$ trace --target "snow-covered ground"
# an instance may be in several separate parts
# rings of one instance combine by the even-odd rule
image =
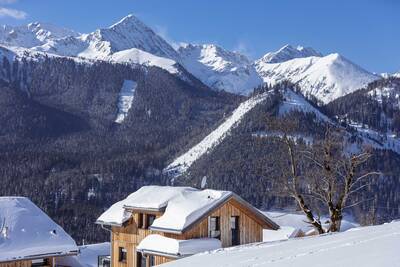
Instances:
[[[122,123],[127,116],[130,109],[132,105],[135,90],[137,86],[137,82],[130,80],[125,80],[119,94],[118,105],[118,113],[115,122],[120,123]]]
[[[58,258],[56,260],[56,264],[59,266],[83,267],[98,267],[98,256],[109,256],[111,251],[111,247],[109,242],[87,245],[79,246],[79,251],[80,251],[79,255],[75,256],[70,256]]]
[[[28,258],[34,258],[40,255],[67,255],[77,253],[78,249],[74,240],[58,225],[41,210],[27,198],[21,197],[0,197],[0,261],[14,260]]]
[[[294,212],[272,211],[267,211],[263,213],[278,224],[281,228],[276,231],[269,230],[263,229],[263,241],[271,241],[286,240],[291,238],[295,238],[297,234],[301,233],[305,235],[314,233],[313,227],[309,224],[307,219],[304,214],[299,212],[295,213]],[[346,231],[353,228],[359,227],[359,224],[355,223],[351,217],[345,214],[345,217],[342,221],[341,226],[341,232]],[[324,222],[328,221],[328,217],[324,216],[321,218],[321,222],[323,222],[323,227],[327,229],[329,225],[324,223]]]
[[[305,113],[314,113],[319,120],[326,122],[331,122],[331,121],[327,116],[323,114],[316,108],[312,106],[309,102],[305,100],[303,96],[299,95],[288,88],[284,93],[283,97],[284,97],[283,103],[281,105],[279,109],[279,113],[280,115],[284,115],[291,112],[292,111],[301,111]]]
[[[155,66],[163,69],[173,74],[178,74],[179,72],[178,67],[177,69],[177,64],[174,60],[162,57],[156,56],[152,54],[135,48],[129,49],[117,52],[108,57],[109,56],[102,58],[109,60],[119,63],[129,63],[142,65],[149,66]]]
[[[252,266],[279,267],[305,266],[308,267],[344,267],[355,266],[372,267],[383,266],[400,267],[400,222],[393,222],[384,225],[356,228],[340,233],[294,239],[286,241],[259,243],[230,248],[199,254],[162,265],[162,266],[181,267],[189,266],[194,267],[212,266],[225,267],[248,267]]]
[[[199,143],[193,147],[188,151],[174,160],[164,171],[166,173],[174,177],[176,177],[182,174],[198,159],[204,154],[209,152],[216,146],[223,141],[225,137],[229,134],[232,129],[238,125],[245,114],[251,110],[257,105],[266,99],[269,93],[269,92],[263,94],[255,96],[247,100],[240,104],[238,108],[233,111],[232,115],[225,120],[217,129],[212,132],[207,136]]]
[[[367,127],[363,127],[361,124],[353,122],[349,125],[356,129],[359,134],[363,139],[365,145],[370,146],[376,149],[385,149],[390,150],[400,155],[400,138],[396,135],[389,132],[384,134],[376,131]],[[356,147],[353,149],[357,149]]]

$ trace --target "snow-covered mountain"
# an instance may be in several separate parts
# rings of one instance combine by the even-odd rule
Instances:
[[[135,48],[159,57],[163,57],[178,60],[178,53],[163,39],[159,36],[151,29],[133,15],[128,15],[118,22],[108,28],[100,29],[88,34],[83,34],[74,38],[63,38],[54,40],[33,49],[67,56],[78,56],[99,59],[103,59],[117,52]]]
[[[294,83],[298,83],[303,89],[303,93],[312,95],[326,103],[360,88],[380,77],[366,71],[338,54],[333,54],[325,56],[311,48],[285,46],[275,52],[268,53],[260,59],[253,62],[245,56],[235,52],[228,51],[213,44],[203,45],[184,45],[177,51],[166,41],[133,15],[129,15],[110,27],[97,30],[88,34],[79,34],[73,31],[42,23],[32,23],[25,26],[14,27],[4,26],[0,29],[0,43],[6,46],[12,46],[28,48],[32,50],[61,56],[78,57],[160,67],[185,79],[181,65],[205,84],[216,90],[224,90],[233,93],[247,95],[256,87],[265,82],[274,83],[287,79]]]
[[[312,48],[310,47],[306,47],[298,46],[295,48],[292,46],[288,44],[279,49],[278,51],[274,52],[270,52],[264,55],[259,61],[261,61],[265,63],[279,63],[287,61],[296,58],[302,58],[309,57],[313,56],[320,57],[323,55]]]
[[[28,48],[33,51],[47,53],[61,56],[78,57],[104,60],[160,67],[174,74],[178,73],[177,61],[179,60],[179,55],[167,42],[133,15],[129,15],[108,28],[100,29],[88,34],[78,34],[69,30],[55,27],[48,24],[34,23],[24,26],[11,28],[4,26],[0,35],[0,43],[9,46],[14,46]]]
[[[283,80],[289,80],[300,85],[305,95],[313,95],[323,102],[327,103],[337,98],[350,93],[365,86],[369,83],[380,78],[380,77],[369,72],[340,55],[335,53],[322,57],[315,56],[303,58],[297,58],[279,63],[269,63],[264,61],[263,58],[255,62],[256,69],[265,82],[273,84]]]
[[[17,46],[21,47],[30,48],[42,45],[52,40],[66,37],[68,36],[77,37],[79,34],[71,30],[65,28],[57,27],[47,23],[35,22],[27,25],[19,26],[14,27],[14,26],[3,25],[0,29],[0,43],[5,45],[12,46]]]
[[[151,29],[134,16],[133,15],[129,15],[120,21],[106,29],[99,29],[94,32],[87,35],[82,35],[80,38],[89,45],[87,48],[78,55],[94,58],[113,54],[113,53],[129,49],[134,48],[150,53],[156,56],[168,58],[176,60],[178,59],[178,55],[174,49],[163,39],[159,36]]]
[[[251,61],[245,56],[239,53],[228,51],[218,46],[211,44],[197,45],[187,44],[180,47],[178,51],[180,55],[183,66],[190,72],[204,83],[215,89],[228,91],[234,93],[247,95],[254,88],[262,83],[262,80],[255,69]]]

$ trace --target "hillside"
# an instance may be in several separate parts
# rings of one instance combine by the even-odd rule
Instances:
[[[1,80],[0,121],[2,125],[0,132],[0,172],[2,176],[0,195],[21,195],[29,197],[69,232],[79,243],[83,238],[88,242],[103,241],[108,235],[92,222],[109,205],[145,184],[163,184],[162,170],[170,156],[180,149],[192,146],[202,138],[239,104],[242,98],[226,93],[213,91],[189,74],[190,80],[185,81],[160,68],[136,65],[118,64],[106,61],[85,60],[58,56],[36,52],[17,53],[2,47],[0,75]]]
[[[335,118],[330,116],[307,101],[304,97],[290,89],[281,91],[271,90],[270,96],[242,115],[241,121],[213,146],[209,146],[205,153],[193,160],[195,148],[206,143],[205,139],[189,150],[177,156],[171,165],[190,159],[190,165],[176,165],[181,171],[172,175],[174,184],[200,186],[205,176],[208,187],[234,191],[256,206],[263,209],[296,207],[295,203],[282,192],[282,185],[279,181],[283,171],[287,168],[287,150],[281,139],[282,135],[282,128],[292,129],[287,133],[304,149],[323,138],[327,126],[342,128]],[[371,185],[354,197],[353,202],[365,198],[372,199],[347,210],[361,223],[368,223],[372,218],[376,221],[384,221],[395,218],[399,215],[396,206],[399,199],[400,176],[398,175],[400,158],[397,144],[398,138],[389,139],[381,138],[371,132],[367,133],[361,128],[353,128],[349,127],[346,134],[346,150],[353,153],[362,149],[372,149],[374,156],[364,168],[378,170],[384,173],[381,178],[372,181]],[[377,211],[372,209],[378,205]],[[212,132],[209,136],[216,135]]]

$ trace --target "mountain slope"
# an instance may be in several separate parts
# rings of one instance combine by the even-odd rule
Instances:
[[[78,55],[80,56],[94,58],[111,55],[111,54],[128,49],[135,48],[152,54],[161,57],[177,60],[178,56],[175,50],[164,40],[142,22],[132,15],[129,15],[120,21],[106,29],[100,29],[87,35],[82,35],[80,39],[89,44],[87,48]]]
[[[57,27],[53,25],[45,23],[35,22],[27,25],[14,27],[6,25],[0,27],[0,43],[5,45],[14,46],[18,46],[28,48],[33,48],[31,47],[42,45],[52,40],[53,40],[70,36],[77,37],[79,34],[69,29]]]
[[[32,48],[33,50],[43,52],[64,56],[75,57],[80,57],[92,59],[113,61],[121,63],[128,63],[160,67],[174,74],[179,73],[178,69],[179,55],[168,43],[133,15],[129,15],[108,28],[99,29],[89,34],[83,34],[76,37],[72,36],[56,39],[52,39],[41,45],[36,46]]]
[[[177,176],[181,175],[198,159],[206,153],[211,152],[212,149],[219,144],[240,121],[244,115],[261,102],[265,100],[269,93],[265,93],[260,95],[255,96],[245,101],[239,105],[239,107],[234,110],[231,116],[226,119],[220,126],[204,138],[201,142],[197,144],[188,151],[173,161],[164,171],[166,173],[171,176]]]
[[[303,95],[312,95],[325,104],[337,98],[352,92],[365,86],[372,81],[379,79],[379,77],[366,71],[348,60],[339,54],[331,54],[324,57],[316,57],[298,58],[280,63],[267,63],[260,59],[255,64],[257,71],[266,83],[272,84],[286,79],[301,86]]]
[[[23,195],[29,197],[58,222],[77,240],[99,241],[107,239],[107,234],[91,222],[109,205],[146,184],[162,184],[164,180],[161,171],[170,159],[178,150],[190,147],[206,136],[208,132],[223,120],[224,114],[229,114],[238,104],[242,97],[212,90],[196,79],[184,80],[160,68],[134,64],[121,64],[107,61],[65,57],[19,48],[10,50],[0,46],[0,125],[0,173],[4,174],[0,195]]]
[[[245,56],[235,52],[231,52],[215,45],[197,45],[189,44],[180,47],[178,51],[180,55],[181,62],[186,69],[203,82],[212,88],[219,90],[224,90],[233,93],[247,95],[256,87],[262,84],[262,80],[257,73],[249,59]]]
[[[279,63],[287,61],[292,59],[299,58],[303,58],[315,56],[316,57],[322,57],[322,54],[314,50],[313,48],[309,47],[305,47],[299,46],[295,48],[290,45],[285,45],[277,51],[275,52],[271,52],[264,55],[259,61],[261,61],[265,63]]]

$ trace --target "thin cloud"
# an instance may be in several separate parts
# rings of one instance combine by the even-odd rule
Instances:
[[[244,55],[251,59],[253,58],[253,53],[246,42],[244,41],[239,41],[234,47],[233,49],[234,51]]]
[[[169,36],[167,27],[157,25],[156,27],[155,25],[155,32],[161,37],[165,40],[176,50],[181,46],[181,43],[175,41]]]
[[[0,17],[10,17],[16,19],[25,19],[27,15],[27,13],[23,11],[9,8],[0,7]]]

